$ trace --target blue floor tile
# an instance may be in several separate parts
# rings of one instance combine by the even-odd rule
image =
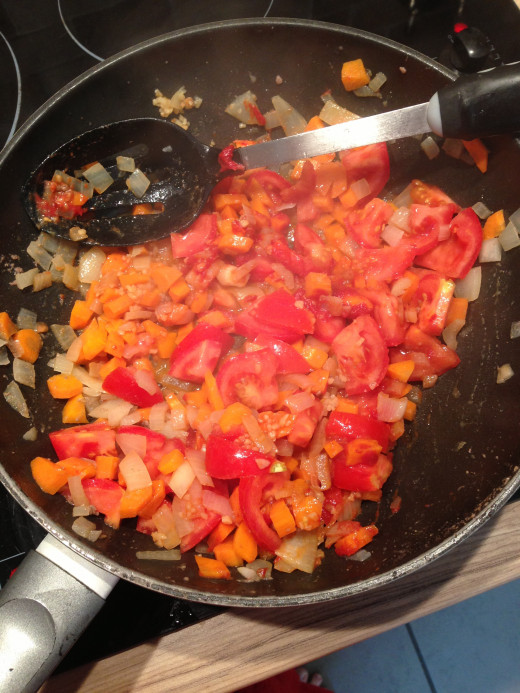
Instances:
[[[323,685],[336,693],[431,693],[431,689],[425,676],[406,627],[403,626],[314,661],[306,666],[310,673],[319,672],[324,679]]]
[[[520,693],[520,579],[449,608],[413,622],[411,628],[437,693],[462,693],[466,691],[473,693]]]

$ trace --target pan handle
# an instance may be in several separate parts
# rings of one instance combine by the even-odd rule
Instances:
[[[59,663],[104,604],[106,598],[117,582],[118,578],[93,564],[48,534],[35,551],[30,552],[7,583],[0,591],[0,693],[31,693],[38,690]]]

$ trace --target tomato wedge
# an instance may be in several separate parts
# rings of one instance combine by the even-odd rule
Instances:
[[[116,455],[116,431],[107,424],[103,423],[92,423],[54,431],[49,434],[50,441],[57,455],[60,460],[70,457],[78,457],[92,459],[99,455]]]
[[[385,186],[390,176],[390,165],[388,151],[386,143],[380,143],[356,148],[344,151],[340,153],[341,161],[347,172],[347,178],[349,185],[356,181],[365,179],[369,185],[370,191],[369,195],[373,197],[377,196]],[[365,196],[364,201],[369,196]]]
[[[306,374],[312,369],[309,364],[294,347],[281,340],[263,335],[259,335],[254,339],[254,344],[269,349],[277,358],[277,374],[299,373]]]
[[[257,475],[267,473],[274,462],[274,458],[238,444],[234,437],[215,434],[210,434],[206,444],[206,469],[211,476],[217,479],[231,479]]]
[[[250,310],[241,312],[235,322],[235,332],[253,340],[260,333],[291,343],[295,342],[306,334],[312,333],[314,328],[314,319],[311,312],[302,307],[297,306],[295,297],[283,289],[279,289],[261,298]]]
[[[176,233],[171,233],[171,241],[172,253],[174,258],[180,258],[189,257],[206,249],[218,235],[218,229],[216,216],[212,214],[201,214],[190,226],[185,234],[182,236]]]
[[[217,384],[224,403],[226,406],[238,401],[254,409],[260,410],[265,407],[273,405],[278,399],[278,387],[275,377],[278,365],[277,357],[267,348],[252,352],[237,354],[229,357],[221,366],[216,379]]]
[[[389,441],[390,429],[388,424],[360,414],[333,411],[330,415],[326,428],[326,436],[330,439],[336,440],[341,443],[347,443],[352,440],[359,438],[376,440],[381,446],[383,452],[387,452],[389,445]]]
[[[383,337],[375,320],[370,315],[361,315],[341,331],[332,342],[332,350],[336,355],[341,372],[345,380],[345,390],[349,395],[353,395],[374,390],[382,381],[386,373],[389,363],[388,350]]]
[[[380,454],[376,461],[369,463],[361,463],[347,466],[344,460],[339,457],[333,460],[333,481],[336,486],[345,490],[356,492],[367,492],[380,490],[392,471],[392,463],[387,456]]]
[[[345,226],[348,233],[362,246],[369,248],[378,248],[381,244],[381,233],[387,223],[394,212],[394,208],[388,203],[378,198],[374,198],[368,202],[365,206],[360,209],[355,209],[347,213],[345,220]]]
[[[240,508],[244,519],[255,539],[257,543],[262,549],[275,553],[281,544],[281,540],[276,532],[268,526],[261,509],[264,489],[272,483],[278,480],[277,474],[269,474],[260,476],[246,477],[241,478],[239,484],[239,496]]]
[[[182,380],[191,382],[202,383],[207,371],[213,372],[221,356],[229,350],[233,344],[233,338],[218,327],[204,323],[199,323],[179,344],[172,354],[170,362],[170,375]]]
[[[140,371],[131,367],[118,367],[109,373],[103,382],[103,389],[107,392],[116,396],[139,407],[150,407],[163,401],[163,396],[152,374],[146,371]],[[139,379],[145,380],[146,388],[139,384]]]

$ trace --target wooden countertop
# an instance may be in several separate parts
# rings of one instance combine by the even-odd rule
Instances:
[[[97,693],[102,689],[114,693],[192,693],[226,693],[307,662],[449,606],[520,577],[520,499],[508,504],[484,526],[447,554],[422,570],[366,594],[321,604],[280,609],[230,609],[210,619],[132,649],[55,677],[42,687],[40,693]]]

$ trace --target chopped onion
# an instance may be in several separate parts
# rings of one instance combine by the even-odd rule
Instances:
[[[284,402],[288,407],[291,413],[295,414],[299,413],[308,409],[314,405],[316,400],[312,394],[308,392],[297,392],[297,393],[290,395],[286,397]]]
[[[210,489],[203,489],[202,496],[202,501],[205,508],[218,514],[222,517],[233,517],[233,511],[229,499],[225,496]]]
[[[79,260],[78,271],[78,277],[80,282],[90,284],[100,278],[101,272],[101,268],[106,259],[106,255],[100,248],[94,247],[85,252]]]
[[[135,433],[116,433],[116,442],[126,456],[133,452],[135,452],[142,460],[146,456],[147,444],[146,436]]]
[[[135,372],[135,378],[137,383],[139,387],[143,388],[148,394],[153,395],[159,392],[159,387],[154,377],[153,373],[147,370],[141,369],[136,369]]]
[[[457,336],[460,331],[465,324],[465,320],[460,318],[458,319],[454,319],[450,324],[446,326],[442,332],[442,336],[445,343],[450,349],[457,350]]]
[[[164,548],[170,550],[176,547],[180,544],[180,538],[172,508],[169,504],[163,503],[153,515],[152,520],[158,531],[151,534],[155,544]],[[176,499],[173,500],[174,504]]]
[[[504,251],[508,251],[520,245],[520,237],[518,229],[512,221],[509,221],[505,229],[501,233],[498,237]]]
[[[25,385],[34,389],[35,387],[35,369],[33,364],[18,358],[14,358],[13,363],[13,374],[14,380],[20,384]]]
[[[152,483],[149,471],[140,456],[135,452],[129,452],[120,462],[119,469],[125,479],[127,491],[130,491],[142,489],[149,487]]]
[[[64,171],[56,170],[51,181],[59,183],[64,183],[75,191],[84,195],[88,198],[91,198],[93,194],[93,186],[89,183],[78,178],[71,176]],[[84,175],[82,171],[80,175]]]
[[[128,188],[135,196],[139,198],[143,197],[147,190],[150,185],[150,181],[147,177],[141,170],[137,168],[131,174],[126,180],[126,184]]]
[[[389,395],[383,392],[379,392],[377,399],[377,416],[378,420],[390,423],[396,422],[402,419],[404,415],[408,401],[405,397],[399,398],[390,397]]]
[[[89,416],[96,418],[106,418],[109,425],[115,427],[121,425],[124,418],[134,409],[134,405],[119,398],[114,399],[103,402],[89,411]]]
[[[52,235],[42,231],[39,235],[37,241],[40,245],[46,249],[49,253],[54,254],[57,250],[59,243],[58,238]]]
[[[88,506],[90,505],[89,501],[82,484],[82,479],[80,475],[75,475],[68,478],[68,485],[72,501],[75,506]]]
[[[363,178],[357,181],[355,181],[351,184],[350,188],[352,192],[355,196],[357,200],[361,200],[369,194],[371,190],[370,185],[367,180]]]
[[[478,215],[480,219],[487,219],[492,213],[486,205],[483,202],[479,201],[472,206],[473,211]]]
[[[33,285],[34,278],[38,274],[38,270],[36,267],[25,272],[19,273],[15,275],[15,281],[18,289],[22,290],[28,287]]]
[[[122,155],[116,157],[116,163],[117,167],[120,171],[129,172],[133,172],[136,167],[134,158],[126,156],[120,156]]]
[[[76,365],[73,366],[72,374],[79,379],[82,384],[97,394],[100,394],[102,390],[102,382],[100,379],[91,377],[84,368]]]
[[[225,108],[225,112],[245,124],[248,125],[258,124],[258,121],[254,114],[253,109],[247,107],[247,103],[256,107],[257,97],[251,90],[248,90],[238,96]]]
[[[181,553],[179,549],[162,549],[160,550],[138,551],[137,550],[136,555],[137,559],[142,560],[179,561],[181,557]]]
[[[439,155],[440,151],[439,147],[435,141],[431,136],[427,136],[421,143],[421,147],[428,158],[431,160],[435,158]]]
[[[317,558],[319,537],[317,531],[298,531],[284,538],[280,546],[275,554],[291,567],[310,574],[314,570]],[[274,567],[278,568],[276,562]]]
[[[252,414],[247,414],[242,417],[242,422],[255,446],[259,449],[260,452],[267,454],[273,450],[274,444],[271,438],[263,431],[254,415]]]
[[[41,246],[35,241],[32,241],[27,248],[27,252],[32,259],[45,271],[50,269],[52,261],[52,256]]]
[[[360,549],[354,554],[348,557],[348,560],[362,562],[366,560],[372,556],[371,552],[370,552],[365,549]]]
[[[195,473],[191,465],[188,461],[184,461],[172,475],[168,483],[168,485],[178,498],[182,499],[195,479]]]
[[[286,135],[291,135],[300,133],[304,131],[307,125],[307,120],[292,106],[280,96],[278,95],[272,97],[272,102],[280,120],[281,125]]]
[[[332,125],[351,121],[359,118],[359,116],[351,111],[337,104],[333,98],[331,98],[326,101],[319,114],[321,120],[328,125]]]
[[[387,79],[386,75],[382,72],[378,72],[370,81],[368,85],[370,89],[375,92],[378,92],[382,86],[386,83]]]
[[[64,374],[71,374],[74,365],[73,362],[69,361],[64,354],[57,353],[53,359],[49,362],[49,366],[56,372]]]
[[[256,560],[238,568],[238,570],[243,577],[248,580],[257,582],[263,580],[267,580],[272,579],[272,563],[262,559],[256,559]]]
[[[37,429],[33,426],[27,431],[22,436],[23,440],[30,441],[36,441],[37,439],[38,433]]]
[[[270,130],[277,127],[281,127],[280,119],[276,111],[274,109],[269,111],[264,114],[265,120],[265,126],[266,130]]]
[[[93,542],[97,540],[101,534],[101,530],[96,530],[96,525],[85,517],[79,517],[72,523],[72,530],[81,537]]]
[[[60,239],[56,253],[56,255],[60,255],[63,259],[65,263],[73,264],[76,258],[78,251],[78,246],[74,242],[68,241],[64,239]]]
[[[515,321],[511,323],[510,334],[510,338],[513,339],[520,337],[520,321]]]
[[[392,285],[391,290],[391,294],[398,297],[403,295],[411,285],[411,281],[408,277],[404,277],[404,276],[397,279]]]
[[[481,263],[492,262],[500,262],[502,258],[502,246],[498,238],[492,238],[488,239],[484,239],[482,243],[481,249],[479,255],[479,260]]]
[[[25,308],[21,308],[17,316],[16,323],[18,329],[31,329],[36,331],[37,327],[37,314],[33,311],[29,310]]]
[[[412,204],[411,191],[411,184],[409,184],[393,199],[393,203],[397,208],[404,207],[408,207]]]
[[[83,505],[73,506],[72,513],[73,517],[87,517],[94,514],[97,514],[93,506],[86,504],[88,505]]]
[[[74,330],[68,325],[51,324],[51,330],[58,343],[62,349],[67,350],[72,346],[76,339],[79,339],[76,334]],[[81,348],[81,341],[79,345]]]
[[[205,459],[205,454],[201,451],[188,448],[185,455],[187,461],[190,465],[196,477],[202,486],[213,487],[214,485],[213,480],[206,470]],[[230,513],[222,513],[226,515]]]
[[[510,364],[507,363],[497,368],[497,378],[496,380],[497,384],[502,384],[514,376],[514,372]]]
[[[64,285],[72,291],[77,291],[79,288],[79,277],[78,268],[70,264],[65,264],[63,274],[62,281]]]
[[[26,418],[30,418],[29,409],[18,384],[14,381],[11,381],[4,390],[4,397],[8,404],[19,414]]]
[[[53,282],[53,278],[50,271],[44,271],[35,275],[33,279],[33,291],[38,292],[51,286]]]
[[[164,427],[166,420],[166,416],[169,410],[168,404],[166,402],[162,402],[153,405],[150,409],[149,420],[149,424],[150,430],[155,431],[161,431]]]
[[[459,298],[465,298],[469,301],[473,301],[477,299],[480,293],[482,275],[482,271],[481,267],[473,267],[463,279],[460,279],[455,282],[455,290],[454,295]]]
[[[96,163],[84,170],[83,175],[91,184],[96,192],[100,194],[104,192],[114,181],[112,177],[104,167],[98,161]]]
[[[452,138],[446,138],[442,146],[443,151],[449,156],[456,159],[460,158],[464,150],[464,145],[460,139]]]
[[[397,208],[390,218],[389,223],[405,231],[409,231],[409,218],[410,212],[409,208],[401,206],[402,207]]]
[[[353,93],[358,97],[375,97],[382,98],[382,96],[379,92],[375,92],[367,85],[365,85],[353,91]]]
[[[0,348],[0,366],[4,366],[9,364],[9,358],[6,346],[3,344]]]
[[[510,215],[509,220],[509,222],[513,224],[517,229],[518,230],[520,230],[520,208],[514,212]]]
[[[381,239],[385,241],[389,246],[394,247],[398,245],[402,238],[404,234],[404,229],[400,228],[389,223],[385,227],[381,233]]]

